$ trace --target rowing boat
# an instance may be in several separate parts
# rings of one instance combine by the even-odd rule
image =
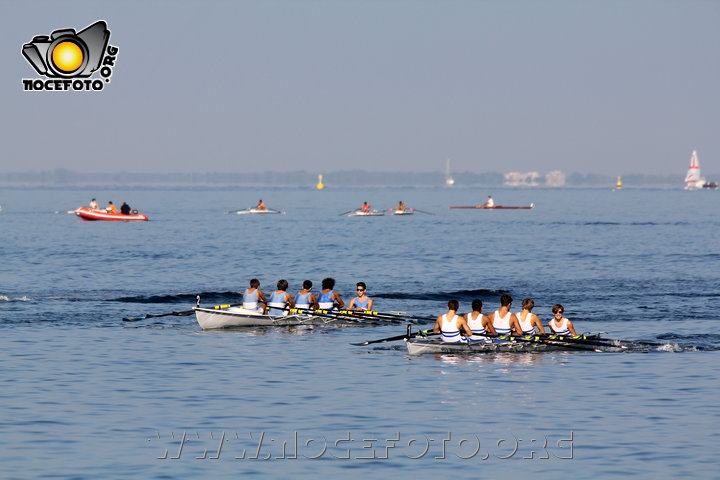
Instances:
[[[399,210],[393,209],[389,210],[392,215],[413,215],[414,213],[414,209]]]
[[[484,353],[507,352],[535,352],[558,351],[573,349],[565,345],[540,342],[519,342],[511,341],[491,343],[446,343],[439,339],[417,338],[406,339],[406,346],[410,355],[432,354],[465,354]]]
[[[297,315],[277,316],[265,315],[253,310],[249,310],[237,307],[232,307],[221,309],[211,309],[196,307],[194,309],[197,320],[202,330],[242,327],[284,326],[303,325],[332,325],[348,323],[348,319],[327,316]]]
[[[500,205],[490,206],[483,205],[467,206],[450,206],[449,209],[525,209],[529,210],[534,208],[534,204],[532,203],[528,206],[504,206]]]
[[[76,209],[74,213],[85,221],[149,221],[148,217],[135,211],[130,214],[114,213],[103,210],[97,210],[86,207],[81,207]]]
[[[353,216],[383,216],[385,212],[377,210],[365,211],[360,210],[356,210],[351,212],[346,216],[352,217]]]
[[[278,210],[270,209],[265,209],[247,208],[245,209],[232,211],[228,212],[231,213],[240,215],[247,214],[284,214],[287,212]]]

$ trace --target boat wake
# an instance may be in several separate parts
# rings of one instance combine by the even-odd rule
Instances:
[[[7,302],[17,302],[15,301],[26,302],[33,301],[33,299],[25,296],[21,297],[15,297],[15,298],[2,295],[0,295],[0,301]]]

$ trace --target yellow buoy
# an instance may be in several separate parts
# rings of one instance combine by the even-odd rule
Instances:
[[[325,188],[325,187],[322,181],[323,176],[324,175],[320,174],[318,176],[318,182],[316,186],[316,189],[321,190]]]
[[[616,182],[616,187],[618,190],[622,188],[622,185],[621,176],[618,176],[617,183]]]

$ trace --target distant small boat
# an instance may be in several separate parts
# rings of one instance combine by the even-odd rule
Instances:
[[[285,211],[270,209],[264,209],[246,208],[246,209],[230,211],[228,213],[241,215],[246,214],[285,214]]]
[[[618,176],[617,178],[616,189],[622,189],[622,185],[621,176]]]
[[[114,213],[108,212],[104,210],[97,210],[86,207],[81,207],[75,210],[75,214],[85,221],[147,221],[149,220],[147,216],[134,211],[130,214]]]
[[[449,209],[529,209],[534,209],[534,204],[532,203],[528,206],[504,206],[500,205],[488,206],[484,205],[468,206],[450,206]]]
[[[454,185],[455,181],[451,175],[450,172],[450,159],[447,159],[446,163],[446,167],[445,184],[449,187]]]
[[[701,174],[698,158],[697,151],[693,150],[685,181],[685,190],[714,189],[718,189],[718,182],[707,182],[705,178]]]
[[[356,210],[348,213],[347,216],[360,216],[364,217],[369,216],[383,216],[386,214],[382,211],[376,210],[365,211],[361,210]]]
[[[323,183],[323,176],[324,175],[320,174],[318,176],[318,183],[316,184],[316,188],[317,190],[321,190],[325,188],[325,186]]]

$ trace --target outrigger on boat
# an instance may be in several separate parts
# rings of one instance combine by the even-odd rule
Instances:
[[[449,209],[488,209],[492,210],[497,209],[524,209],[529,210],[534,208],[534,203],[532,203],[528,206],[506,206],[498,205],[490,206],[486,205],[464,206],[450,206]]]
[[[73,212],[85,221],[149,221],[148,217],[135,211],[129,214],[115,213],[108,212],[104,210],[98,210],[87,207],[79,207]]]

